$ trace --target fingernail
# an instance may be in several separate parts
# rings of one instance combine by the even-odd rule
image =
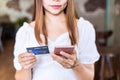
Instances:
[[[34,53],[29,53],[30,55],[34,55]]]
[[[63,51],[60,51],[60,54],[63,54]]]
[[[30,54],[34,55],[36,54],[32,53]]]

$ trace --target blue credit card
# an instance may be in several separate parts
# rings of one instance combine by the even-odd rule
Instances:
[[[41,46],[37,47],[32,47],[26,48],[28,53],[32,53],[36,55],[43,54],[48,54],[49,52],[48,46]]]

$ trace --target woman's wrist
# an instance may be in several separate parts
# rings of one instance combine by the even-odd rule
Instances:
[[[84,71],[83,65],[81,64],[79,60],[77,60],[75,66],[74,65],[71,69],[75,72],[80,72]]]
[[[22,70],[31,71],[32,69],[33,68],[28,68],[22,67],[21,71]]]
[[[77,58],[74,62],[73,66],[70,67],[73,69],[74,69],[80,65],[80,63],[78,59]]]

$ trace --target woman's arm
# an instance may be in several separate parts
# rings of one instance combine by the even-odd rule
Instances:
[[[15,80],[31,80],[32,78],[32,71],[31,70],[36,62],[36,58],[35,55],[34,55],[30,53],[23,53],[18,56],[19,62],[21,64],[22,68],[21,70],[16,70],[15,76]]]
[[[78,78],[78,80],[93,80],[94,78],[94,64],[81,64],[80,61],[76,61],[78,62],[75,64],[78,64],[74,67],[72,69]]]
[[[31,69],[20,69],[22,70],[17,70],[15,74],[15,80],[31,80],[31,76],[32,78],[31,73]]]
[[[77,59],[76,58],[76,53],[74,53],[71,55],[62,51],[59,53],[63,56],[65,57],[62,57],[54,54],[52,55],[53,59],[57,61],[59,63],[64,67],[70,69],[72,69],[76,75],[78,79],[79,80],[93,80],[94,76],[94,64],[81,64],[79,60]]]

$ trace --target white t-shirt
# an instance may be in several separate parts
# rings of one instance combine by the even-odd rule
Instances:
[[[55,45],[56,46],[71,45],[69,37],[68,32],[61,34],[55,41],[53,41],[50,39],[48,39],[48,45],[50,52],[49,54],[41,55],[37,55],[37,62],[35,66],[33,68],[33,79],[31,80],[77,80],[77,78],[72,70],[73,69],[67,69],[63,67],[58,63],[52,59],[51,55],[54,50]],[[78,46],[75,46],[75,48],[77,52],[77,56],[81,63],[84,64],[92,64],[96,62],[99,58],[99,56],[98,52],[96,48],[95,39],[95,31],[93,26],[89,21],[85,20],[81,17],[78,22],[77,24],[78,28],[79,35]],[[21,28],[18,31],[16,35],[16,40],[14,48],[14,68],[15,66],[16,70],[20,70],[21,68],[21,66],[18,61],[18,55],[21,53],[26,52],[26,48],[29,47],[33,47],[40,46],[42,45],[39,45],[35,38],[34,31],[34,30],[29,24],[25,22]],[[45,36],[41,35],[42,39],[44,39],[44,37]]]

